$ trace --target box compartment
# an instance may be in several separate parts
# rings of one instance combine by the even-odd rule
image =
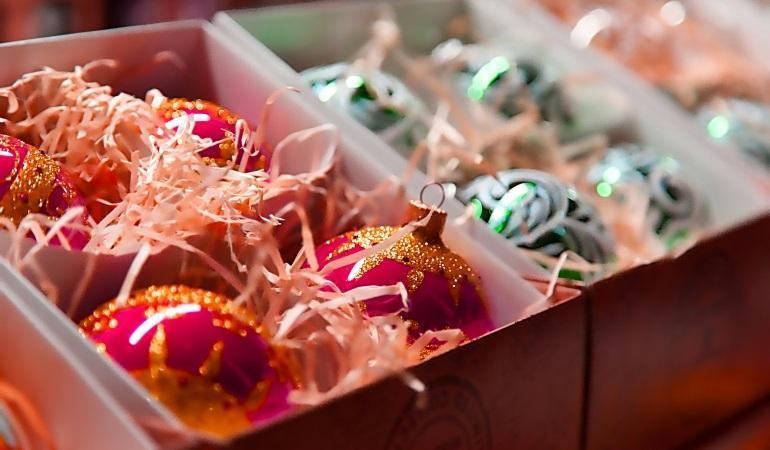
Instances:
[[[0,314],[3,319],[0,328],[0,339],[3,349],[0,355],[0,379],[9,383],[27,397],[38,412],[57,447],[62,449],[108,448],[118,450],[148,450],[157,448],[154,442],[132,421],[130,417],[100,384],[96,377],[85,368],[61,341],[46,327],[42,326],[37,318],[26,306],[27,296],[36,289],[25,280],[20,279],[4,260],[0,260]]]

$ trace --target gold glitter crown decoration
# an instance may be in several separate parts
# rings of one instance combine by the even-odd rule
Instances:
[[[447,212],[435,208],[427,224],[417,227],[413,232],[406,235],[384,250],[373,254],[364,259],[353,278],[359,279],[372,269],[380,265],[386,258],[405,265],[409,267],[406,286],[410,295],[414,294],[421,286],[426,272],[438,273],[446,277],[455,307],[459,306],[461,286],[464,280],[470,283],[480,298],[484,299],[479,277],[462,257],[453,252],[445,246],[441,238],[446,221]],[[399,227],[379,226],[346,233],[347,241],[336,248],[328,255],[327,261],[358,246],[365,249],[374,246],[385,240],[398,231]],[[422,219],[430,213],[432,208],[418,201],[411,201],[405,215],[405,224]]]
[[[199,367],[197,375],[167,366],[168,350],[165,327],[161,324],[156,327],[150,346],[149,355],[149,365],[147,369],[132,371],[132,375],[156,398],[190,427],[223,437],[227,437],[247,429],[251,426],[246,412],[259,409],[266,397],[272,385],[272,380],[266,379],[259,381],[244,402],[227,392],[216,380],[220,372],[225,345],[223,341],[217,341],[212,347],[207,357]]]

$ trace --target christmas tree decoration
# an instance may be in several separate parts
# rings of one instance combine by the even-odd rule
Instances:
[[[649,196],[646,220],[652,231],[663,239],[668,249],[672,249],[695,229],[703,227],[706,223],[708,216],[702,196],[680,174],[678,164],[673,158],[661,155],[654,151],[634,144],[627,144],[609,149],[601,160],[588,171],[588,180],[594,187],[598,196],[606,198],[614,198],[621,202],[625,201],[623,188],[630,188],[644,193]]]
[[[730,140],[747,154],[770,169],[770,110],[762,104],[748,100],[737,98],[721,98],[715,97],[701,106],[696,115],[699,121],[704,127],[710,137],[720,142]]]
[[[317,97],[334,108],[348,114],[363,125],[380,136],[408,156],[420,140],[426,135],[427,131],[420,121],[420,115],[424,113],[425,108],[417,97],[402,83],[394,76],[379,70],[360,70],[349,64],[340,63],[308,69],[301,74]]]
[[[432,52],[432,59],[441,67],[453,73],[457,86],[468,99],[490,105],[506,117],[512,117],[522,112],[525,102],[535,102],[540,108],[544,119],[548,120],[551,114],[565,115],[566,111],[560,103],[559,87],[554,78],[547,73],[538,63],[531,59],[522,57],[517,58],[495,47],[475,44],[464,44],[455,38],[438,45]]]
[[[563,80],[558,77],[554,68],[540,62],[533,56],[518,55],[511,50],[488,45],[474,44],[464,44],[455,38],[438,45],[432,52],[432,58],[442,72],[449,75],[450,81],[455,84],[460,94],[470,101],[482,103],[506,118],[511,118],[534,107],[539,113],[540,119],[555,125],[555,131],[561,141],[570,141],[598,133],[608,133],[611,137],[630,135],[632,131],[632,107],[624,94],[605,84],[592,80]]]
[[[28,214],[43,214],[55,220],[71,208],[85,205],[84,200],[71,181],[69,176],[59,164],[40,150],[18,139],[5,135],[0,135],[0,215],[9,219],[17,226]],[[85,232],[66,227],[62,232],[67,239],[71,248],[81,249],[89,239]]]
[[[200,138],[210,140],[212,144],[200,151],[200,155],[209,163],[221,166],[234,162],[237,168],[240,164],[246,150],[246,136],[240,134],[236,136],[236,123],[240,119],[237,115],[225,108],[212,102],[204,100],[189,100],[182,98],[171,98],[161,103],[157,110],[161,118],[166,121],[166,127],[174,131],[181,125],[183,120],[191,120],[194,124],[191,132]],[[269,154],[263,146],[255,155],[248,155],[245,170],[250,171],[261,169],[266,169],[269,165]]]
[[[614,240],[591,205],[578,195],[577,190],[565,185],[549,174],[532,170],[514,169],[500,172],[495,177],[489,176],[479,177],[457,192],[457,198],[473,207],[475,217],[487,222],[490,228],[505,237],[517,246],[538,251],[550,256],[557,257],[566,251],[572,251],[590,263],[608,263],[613,257]]]
[[[423,203],[414,201],[410,203],[404,224],[430,216],[428,222],[408,233],[387,247],[348,265],[334,269],[326,277],[344,292],[363,286],[386,286],[401,283],[406,287],[408,298],[405,306],[400,295],[385,295],[366,300],[360,303],[361,310],[370,316],[376,316],[400,312],[403,318],[411,322],[411,337],[415,339],[425,332],[457,328],[463,331],[467,338],[472,339],[492,330],[493,325],[489,316],[480,278],[463,258],[445,246],[441,238],[446,218],[446,212],[432,209]],[[328,241],[317,248],[317,256],[321,269],[334,261],[366,250],[388,239],[402,229],[394,226],[375,226],[349,232]]]
[[[103,305],[80,323],[80,331],[95,343],[98,351],[109,356],[124,368],[154,396],[188,425],[202,431],[225,437],[276,418],[288,409],[287,396],[291,386],[285,377],[272,349],[261,334],[255,318],[245,307],[234,306],[230,299],[212,292],[180,285],[152,286],[136,291],[123,303],[113,300]]]

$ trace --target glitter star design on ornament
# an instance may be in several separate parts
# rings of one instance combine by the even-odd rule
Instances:
[[[459,256],[440,243],[430,242],[420,238],[414,233],[409,233],[384,250],[380,251],[358,261],[351,270],[350,279],[359,279],[372,269],[379,266],[386,258],[408,266],[410,270],[407,275],[407,291],[413,295],[420,287],[423,281],[425,272],[439,273],[447,279],[451,296],[455,307],[459,307],[461,282],[467,279],[473,286],[477,293],[481,296],[480,281],[468,264]],[[364,249],[373,247],[393,235],[400,228],[388,226],[383,226],[364,229],[344,234],[348,241],[336,248],[326,259],[330,260],[341,254],[354,249],[358,246]]]

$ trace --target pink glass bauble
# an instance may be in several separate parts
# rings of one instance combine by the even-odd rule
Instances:
[[[164,101],[158,109],[158,113],[170,129],[175,130],[180,126],[181,116],[188,116],[194,123],[192,131],[198,137],[211,140],[215,143],[199,152],[207,162],[222,166],[232,161],[236,151],[235,133],[238,116],[227,109],[212,102],[201,100],[189,100],[182,98],[172,98]],[[246,171],[269,168],[269,153],[264,145],[255,155],[249,156],[245,167]],[[240,142],[237,146],[236,168],[241,162],[245,148]]]
[[[160,401],[191,427],[223,437],[248,429],[252,425],[268,422],[289,409],[287,398],[291,385],[279,372],[276,356],[261,334],[253,316],[246,308],[234,307],[229,299],[209,291],[177,285],[151,287],[134,292],[124,305],[113,301],[105,304],[80,323],[81,332],[95,342],[98,350],[114,359]]]
[[[427,225],[418,228],[397,241],[389,247],[348,265],[333,270],[326,277],[344,292],[362,286],[380,286],[393,285],[401,281],[407,289],[408,295],[407,309],[400,314],[404,319],[410,321],[410,336],[413,340],[426,331],[459,328],[471,340],[493,329],[485,302],[479,278],[463,258],[454,253],[443,244],[441,236],[446,218],[446,212],[436,210]],[[365,228],[338,236],[317,247],[317,257],[321,268],[334,261],[378,244],[398,231],[400,227],[380,226]],[[360,305],[363,311],[371,317],[397,312],[403,305],[399,295],[386,295],[362,301]],[[407,222],[425,217],[431,209],[419,202],[411,202]]]
[[[77,206],[84,206],[85,202],[66,173],[59,164],[37,148],[11,136],[0,135],[0,215],[10,218],[17,226],[25,216],[31,213],[43,214],[55,219],[61,216],[68,209]],[[79,249],[83,247],[89,238],[84,231],[64,228],[63,233],[72,248]],[[55,237],[52,243],[58,243]]]

